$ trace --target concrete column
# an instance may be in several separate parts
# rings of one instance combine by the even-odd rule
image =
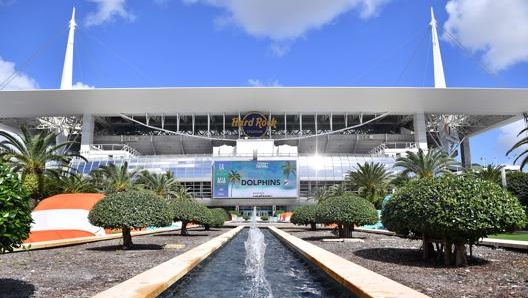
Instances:
[[[84,114],[83,117],[82,129],[81,144],[80,153],[83,154],[89,153],[90,150],[90,146],[93,145],[94,127],[94,116],[91,114]]]
[[[465,138],[464,138],[460,146],[461,156],[462,167],[465,168],[470,168],[471,166],[471,160],[470,147],[469,138],[467,137]]]
[[[417,148],[422,148],[420,149],[427,150],[428,148],[427,143],[426,126],[425,119],[425,115],[422,111],[421,113],[418,113],[414,114],[413,126],[414,126],[415,141]]]

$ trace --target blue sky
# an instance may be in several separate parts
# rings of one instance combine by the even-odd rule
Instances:
[[[438,24],[447,85],[452,87],[528,88],[528,0],[446,0],[442,1],[390,0],[78,0],[0,0],[0,83],[16,70],[20,74],[4,89],[55,89],[59,87],[68,28],[68,22],[74,5],[78,26],[74,62],[74,82],[79,87],[96,87],[261,86],[402,86],[425,87],[433,86],[431,43],[429,27],[430,7],[434,7]],[[521,124],[518,123],[471,138],[472,160],[479,163],[512,163],[505,153],[517,139]],[[465,47],[460,49],[446,31]]]

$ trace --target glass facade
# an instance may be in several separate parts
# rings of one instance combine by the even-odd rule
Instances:
[[[165,156],[142,156],[125,159],[110,159],[85,161],[77,158],[70,165],[84,175],[88,175],[93,170],[105,165],[112,164],[120,165],[128,161],[130,170],[143,169],[155,173],[160,173],[171,171],[178,180],[185,185],[196,198],[211,198],[212,165],[214,158],[210,155],[180,155]],[[374,155],[328,155],[324,156],[310,155],[300,155],[297,159],[300,188],[299,193],[300,197],[312,197],[315,193],[317,188],[342,182],[349,171],[356,169],[358,164],[363,164],[368,162],[381,163],[385,165],[387,170],[391,171],[394,163],[394,158]]]

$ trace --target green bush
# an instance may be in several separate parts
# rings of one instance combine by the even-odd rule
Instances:
[[[473,244],[481,237],[491,234],[510,231],[524,223],[525,214],[518,200],[495,183],[472,177],[459,177],[452,175],[447,175],[437,178],[430,178],[418,179],[397,190],[385,206],[382,212],[383,225],[388,229],[404,236],[423,237],[424,259],[434,257],[432,239],[439,239],[444,247],[436,255],[442,255],[446,264],[467,265],[465,243]],[[452,251],[454,245],[456,250]]]
[[[241,217],[245,220],[243,221],[248,221],[251,217],[248,215],[244,215]]]
[[[507,172],[506,176],[507,178],[507,188],[512,194],[518,198],[522,205],[526,208],[528,208],[528,173],[520,172]]]
[[[315,205],[306,205],[295,208],[292,215],[291,214],[290,222],[296,225],[310,225],[310,230],[316,230],[316,210],[317,206]]]
[[[222,226],[225,222],[226,221],[231,219],[230,214],[226,212],[223,208],[215,208],[213,209],[209,209],[209,210],[211,214],[211,221],[209,224],[214,227],[218,227]]]
[[[159,196],[152,192],[148,191],[127,191],[125,192],[115,193],[108,195],[94,205],[88,216],[90,223],[94,225],[112,229],[118,228],[122,229],[123,241],[123,249],[130,249],[133,245],[130,230],[133,228],[142,228],[150,226],[159,227],[167,226],[172,223],[172,219],[166,204]]]
[[[269,219],[268,215],[263,215],[259,218],[263,221],[267,221]]]
[[[339,237],[351,237],[354,226],[358,226],[376,223],[378,219],[376,210],[371,202],[354,194],[348,193],[337,196],[329,197],[324,200],[319,202],[316,209],[316,221],[325,224],[337,224],[339,232]]]
[[[0,164],[0,254],[9,251],[13,251],[13,248],[18,248],[24,239],[28,238],[30,230],[30,226],[32,221],[31,212],[28,201],[29,199],[29,192],[23,187],[23,183],[19,180],[18,175],[5,166]]]
[[[181,235],[188,235],[187,224],[192,223],[203,225],[209,225],[213,222],[211,211],[205,206],[200,204],[193,200],[189,199],[182,200],[175,200],[170,203],[170,207],[174,222],[175,221],[182,221]]]

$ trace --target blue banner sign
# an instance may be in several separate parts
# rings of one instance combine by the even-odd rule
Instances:
[[[249,161],[213,161],[213,180],[213,198],[296,198],[298,194],[297,163],[296,160],[253,160]]]

